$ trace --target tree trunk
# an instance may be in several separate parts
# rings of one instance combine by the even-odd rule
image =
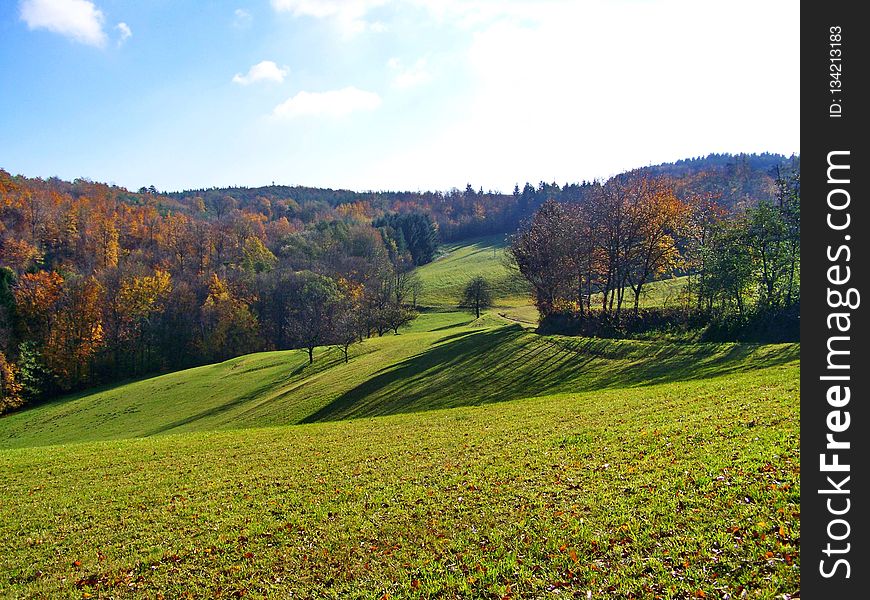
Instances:
[[[788,288],[786,302],[786,306],[791,306],[792,300],[796,258],[795,248],[793,243],[790,250],[790,264],[789,271]]]
[[[639,314],[639,300],[643,284],[639,283],[636,289],[633,288],[634,296],[634,301],[633,314],[635,319],[637,319]]]

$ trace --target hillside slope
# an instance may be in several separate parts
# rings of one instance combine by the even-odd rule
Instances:
[[[494,405],[299,426],[202,433],[0,451],[0,596],[68,598],[97,597],[206,597],[343,598],[538,598],[554,596],[605,598],[780,598],[799,590],[800,507],[798,369],[796,361],[747,370],[755,354],[733,347],[717,359],[725,376],[703,368],[699,379],[629,388],[558,394]],[[493,328],[476,335],[513,335],[511,328]],[[607,357],[612,349],[592,346],[586,360],[600,352]],[[598,372],[600,381],[618,381],[616,373]],[[667,378],[647,363],[652,380]],[[563,373],[570,373],[570,355],[564,355]],[[694,371],[686,359],[684,375]]]
[[[444,245],[441,249],[441,256],[434,261],[421,267],[417,270],[424,288],[418,302],[424,306],[447,307],[455,307],[459,302],[465,285],[475,277],[480,276],[486,279],[490,286],[494,303],[498,306],[511,306],[530,303],[529,297],[530,289],[528,284],[518,273],[507,266],[506,259],[507,235],[497,235]]]
[[[508,236],[497,235],[468,240],[442,246],[441,254],[436,260],[416,269],[422,284],[422,291],[418,299],[419,305],[443,309],[457,307],[465,287],[475,276],[483,277],[489,284],[494,305],[498,313],[512,321],[535,326],[538,321],[538,314],[533,305],[531,286],[514,268],[510,267],[507,254]],[[639,305],[643,308],[678,306],[688,281],[687,277],[675,277],[649,283],[644,288]],[[600,302],[600,294],[592,297],[592,303]],[[632,293],[627,291],[627,299],[633,299]]]
[[[500,306],[478,318],[449,309],[449,298],[475,268],[499,281],[498,240],[454,246],[446,258],[420,270],[440,310],[424,312],[410,328],[353,346],[348,365],[336,349],[318,348],[311,366],[304,351],[266,352],[64,398],[0,419],[0,596],[7,597],[233,597],[314,598],[539,598],[557,594],[598,598],[782,597],[800,589],[799,346],[590,339],[538,335],[499,314],[535,309],[504,278],[496,287]],[[649,302],[671,297],[680,281],[664,282]]]
[[[698,379],[794,362],[799,358],[797,344],[770,345],[728,344],[671,344],[656,341],[602,340],[536,335],[491,313],[476,321],[464,313],[424,313],[409,331],[368,340],[352,348],[350,362],[345,365],[338,350],[318,348],[314,365],[308,365],[304,350],[261,353],[66,398],[0,418],[0,448],[149,436],[162,434],[346,419],[498,402],[549,394],[640,386],[666,382]]]

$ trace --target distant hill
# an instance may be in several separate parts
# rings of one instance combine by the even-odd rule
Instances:
[[[45,179],[14,176],[0,169],[0,197],[4,190],[4,183],[80,198],[98,196],[134,206],[152,206],[162,214],[179,213],[206,220],[220,219],[235,210],[263,216],[267,222],[286,218],[300,226],[326,219],[357,217],[372,220],[391,212],[422,212],[430,214],[439,225],[442,241],[455,241],[487,235],[512,232],[520,222],[548,199],[571,202],[582,201],[593,182],[545,182],[518,184],[512,192],[477,189],[469,182],[461,189],[422,191],[360,191],[302,186],[274,185],[254,187],[219,187],[174,191],[159,191],[153,186],[144,186],[135,191],[82,179],[69,182],[53,177]],[[639,168],[635,171],[673,178],[680,197],[696,194],[712,196],[723,206],[732,209],[775,198],[777,171],[799,170],[799,158],[769,153],[756,154],[712,154]]]
[[[165,197],[189,207],[204,207],[207,213],[219,212],[219,206],[229,201],[246,210],[251,210],[272,216],[269,212],[288,206],[299,206],[304,218],[327,213],[344,205],[375,215],[391,212],[418,210],[431,214],[439,224],[443,241],[454,241],[480,236],[514,231],[521,219],[530,214],[547,199],[553,198],[560,201],[582,201],[593,182],[541,182],[536,185],[528,182],[509,193],[476,189],[468,182],[464,189],[455,188],[445,191],[365,191],[280,185],[199,189],[165,193]],[[709,195],[726,208],[733,209],[776,198],[776,178],[780,171],[799,170],[799,158],[769,153],[756,154],[713,154],[638,168],[637,172],[673,178],[678,196]]]
[[[713,196],[721,205],[731,208],[754,204],[759,201],[774,201],[777,191],[776,179],[790,171],[800,171],[800,156],[787,157],[777,154],[764,153],[762,154],[714,154],[646,167],[638,170],[655,175],[668,177],[675,180],[677,194],[683,197],[693,194]]]

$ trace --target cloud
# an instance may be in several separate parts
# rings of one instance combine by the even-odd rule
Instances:
[[[250,67],[248,73],[244,75],[238,73],[233,77],[232,81],[237,84],[242,85],[247,85],[258,82],[267,81],[271,81],[279,83],[283,82],[289,72],[289,68],[285,67],[279,67],[274,61],[263,61]]]
[[[790,59],[799,52],[799,12],[782,3],[738,2],[738,7],[678,1],[567,3],[524,16],[525,5],[507,0],[502,10],[512,15],[473,29],[459,73],[470,85],[450,92],[464,97],[431,135],[421,132],[419,145],[405,145],[366,167],[359,186],[437,187],[450,180],[510,190],[516,182],[545,180],[561,182],[606,177],[624,169],[713,152],[773,151],[787,154],[799,150],[799,61]],[[745,68],[759,55],[777,56],[777,68],[759,71]],[[751,48],[729,43],[737,31],[741,38],[758,40]],[[685,86],[668,74],[675,64],[686,75]],[[403,64],[395,59],[388,65],[398,71]],[[438,171],[420,167],[438,163]],[[458,3],[450,8],[461,13]]]
[[[246,10],[241,8],[237,8],[234,12],[233,26],[239,28],[244,28],[250,26],[253,18],[250,12]]]
[[[322,19],[331,18],[335,20],[346,37],[365,31],[379,33],[387,30],[388,26],[379,20],[370,22],[364,18],[373,10],[390,3],[394,0],[271,0],[271,5],[276,12],[288,12],[297,17],[303,16]]]
[[[124,22],[119,22],[115,27],[119,32],[118,46],[122,45],[126,40],[132,36],[132,32],[129,26]]]
[[[271,5],[276,12],[287,12],[297,17],[302,16],[324,19],[331,18],[339,22],[347,32],[366,30],[377,32],[387,30],[389,26],[380,21],[369,22],[367,18],[373,11],[387,7],[397,11],[406,8],[424,12],[428,18],[451,23],[459,27],[470,28],[491,23],[497,19],[535,20],[548,11],[578,4],[575,0],[374,0],[271,0]]]
[[[272,114],[279,118],[291,118],[305,116],[318,116],[341,117],[354,112],[376,110],[381,104],[381,98],[377,93],[360,90],[352,86],[338,90],[319,92],[312,92],[302,91],[275,107]]]
[[[45,29],[65,36],[77,42],[98,47],[105,47],[107,36],[103,29],[104,15],[93,3],[87,0],[21,0],[20,5],[20,18],[27,23],[29,29]]]
[[[419,58],[411,67],[403,68],[400,59],[394,57],[388,60],[387,64],[390,69],[396,72],[392,84],[395,88],[405,89],[417,86],[431,81],[432,75],[427,66],[427,57]]]

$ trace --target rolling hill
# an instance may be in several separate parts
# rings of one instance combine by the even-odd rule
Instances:
[[[700,343],[676,345],[664,342],[628,340],[600,340],[537,335],[490,313],[476,321],[463,312],[424,313],[410,330],[371,339],[351,348],[351,361],[345,365],[338,349],[319,349],[316,362],[309,366],[303,350],[259,353],[58,400],[0,419],[0,448],[101,440],[233,428],[286,425],[493,403],[547,394],[631,387],[671,381],[691,380],[796,361],[799,352],[796,344],[766,345]]]
[[[565,594],[587,598],[618,598],[781,597],[800,588],[799,345],[717,344],[540,336],[499,314],[529,306],[500,260],[501,241],[488,239],[456,247],[421,271],[429,307],[410,328],[353,346],[347,365],[337,349],[319,348],[312,366],[303,351],[267,352],[79,394],[0,418],[0,597],[540,598]],[[480,273],[492,279],[499,306],[477,319],[448,307],[468,276]]]

